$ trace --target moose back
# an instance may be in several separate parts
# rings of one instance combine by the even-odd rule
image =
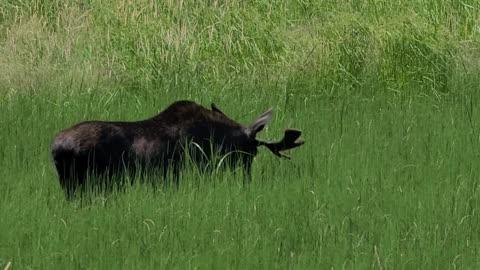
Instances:
[[[303,145],[303,140],[297,140],[301,134],[300,130],[292,129],[286,129],[283,139],[277,142],[268,142],[256,138],[257,133],[261,131],[271,118],[272,110],[267,110],[248,125],[242,125],[230,119],[214,104],[208,109],[192,101],[176,101],[157,115],[145,120],[131,122],[95,121],[85,121],[60,131],[55,137],[51,145],[51,156],[57,172],[61,186],[67,197],[71,197],[79,187],[85,187],[87,175],[100,176],[111,176],[115,174],[134,171],[140,169],[156,169],[161,171],[165,177],[170,170],[178,183],[179,172],[187,157],[203,167],[214,155],[228,157],[225,163],[233,167],[238,166],[242,167],[247,178],[251,173],[251,164],[259,146],[266,146],[271,152],[280,157],[289,157],[280,152]]]

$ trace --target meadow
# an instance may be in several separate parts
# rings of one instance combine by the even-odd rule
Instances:
[[[322,1],[179,1],[103,0],[73,1],[45,0],[4,0],[0,2],[0,269],[463,269],[480,268],[480,98],[480,0]],[[259,137],[272,140],[281,138],[284,127],[301,128],[306,145],[291,151],[292,160],[282,160],[261,148],[253,166],[253,182],[244,187],[241,177],[228,170],[204,176],[191,169],[183,173],[179,189],[163,186],[157,189],[137,183],[123,192],[91,197],[89,202],[66,202],[49,158],[49,144],[58,130],[83,120],[136,120],[150,117],[178,99],[192,99],[208,107],[213,101],[231,118],[246,124],[270,106],[275,116]]]

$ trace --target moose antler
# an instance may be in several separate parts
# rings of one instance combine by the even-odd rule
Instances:
[[[290,159],[290,156],[280,152],[291,149],[302,145],[306,141],[302,140],[297,140],[301,135],[301,131],[296,129],[286,129],[284,132],[284,136],[280,141],[276,142],[269,142],[257,139],[258,143],[258,145],[262,145],[265,146],[276,155],[279,157],[287,158]]]

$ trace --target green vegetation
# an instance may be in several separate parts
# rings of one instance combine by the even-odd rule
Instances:
[[[2,0],[0,10],[0,270],[10,262],[10,269],[345,269],[478,269],[480,265],[480,75],[480,0],[324,1],[175,1],[103,0],[73,1],[47,0]],[[149,117],[177,99],[192,99],[207,106],[213,101],[232,118],[247,123],[269,106],[274,108],[274,120],[259,136],[268,139],[280,138],[284,127],[302,128],[306,144],[292,152],[292,161],[280,160],[263,148],[255,160],[252,185],[243,188],[241,178],[228,171],[206,176],[190,171],[184,175],[179,190],[166,187],[154,190],[145,185],[135,185],[123,193],[93,197],[91,203],[66,203],[49,159],[49,143],[58,130],[84,119],[133,120]]]

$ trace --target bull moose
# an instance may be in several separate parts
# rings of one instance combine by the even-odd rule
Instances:
[[[271,119],[272,109],[267,110],[248,125],[242,125],[230,119],[214,104],[208,109],[192,101],[181,100],[173,103],[157,115],[145,120],[129,122],[97,121],[85,121],[60,131],[55,137],[51,145],[51,156],[62,188],[67,198],[71,198],[78,189],[86,185],[87,175],[100,176],[150,169],[159,169],[165,178],[170,171],[177,184],[180,170],[188,157],[196,164],[205,165],[215,154],[227,158],[224,163],[232,167],[241,166],[247,178],[251,177],[251,164],[259,146],[265,146],[276,156],[289,158],[282,151],[294,148],[303,144],[304,140],[296,140],[301,136],[301,131],[294,129],[285,129],[284,138],[277,142],[268,142],[255,137]]]

